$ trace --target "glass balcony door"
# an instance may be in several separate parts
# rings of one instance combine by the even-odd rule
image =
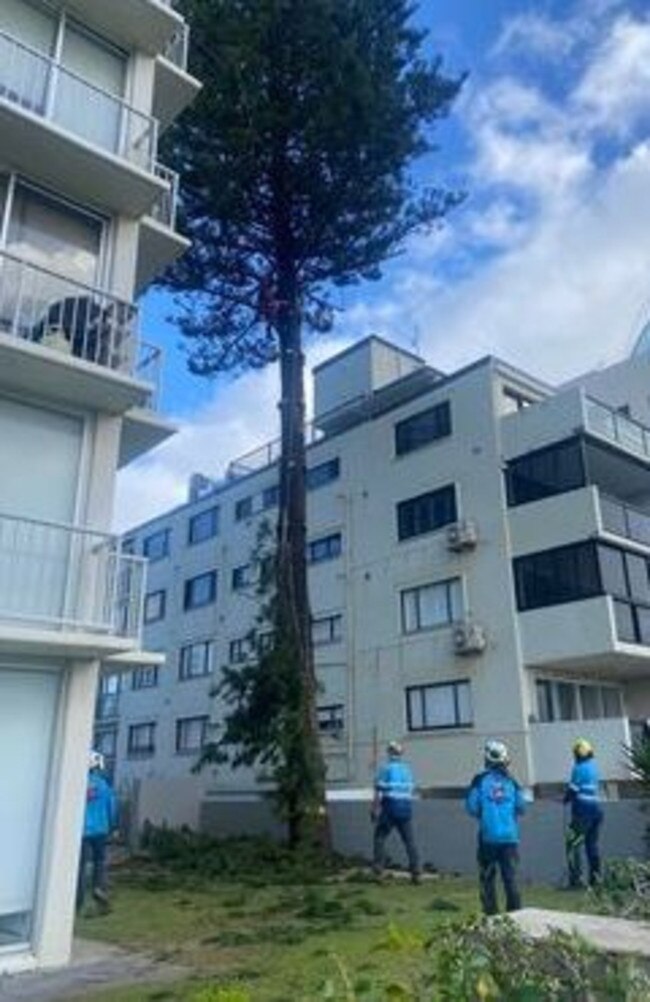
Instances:
[[[0,950],[28,943],[31,935],[33,914],[35,910],[47,793],[59,686],[59,673],[46,671],[8,670],[0,666],[0,830]]]
[[[0,36],[0,95],[15,101],[34,113],[44,115],[47,109],[47,100],[51,78],[51,67],[47,59],[37,60],[30,58],[30,51],[36,51],[49,59],[55,55],[58,30],[58,20],[53,13],[40,5],[21,0],[2,0],[0,7],[0,31],[21,43],[20,50],[12,45],[8,37]]]
[[[65,623],[76,611],[80,600],[79,591],[80,554],[75,551],[81,544],[62,527],[75,523],[82,460],[83,422],[80,418],[0,398],[0,468],[7,473],[0,480],[0,618],[41,625]]]

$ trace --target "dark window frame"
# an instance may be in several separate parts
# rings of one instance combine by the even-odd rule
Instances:
[[[338,456],[331,459],[327,460],[307,469],[305,475],[305,485],[307,491],[317,490],[335,481],[340,478],[340,459]]]
[[[331,613],[333,614],[312,616],[311,623],[312,644],[315,648],[343,642],[343,613]],[[315,625],[327,623],[328,629],[328,635],[327,639],[321,640],[314,639],[313,632]],[[339,632],[337,636],[337,623],[339,627]]]
[[[262,510],[265,511],[278,506],[280,489],[279,484],[274,484],[263,489],[261,497],[261,502]]]
[[[588,484],[588,470],[583,436],[572,436],[547,446],[514,457],[508,461],[505,472],[507,503],[509,507],[515,507],[579,489]],[[570,462],[578,463],[568,476],[568,469]]]
[[[241,498],[235,502],[234,511],[235,521],[239,522],[249,519],[253,516],[253,495],[248,495],[248,496]]]
[[[398,541],[403,542],[436,532],[448,525],[458,521],[458,501],[456,483],[451,483],[397,503],[396,508]],[[440,513],[436,510],[440,505]]]
[[[451,402],[445,399],[396,423],[394,427],[395,455],[402,456],[448,437],[452,434]]]
[[[143,611],[143,621],[144,625],[150,625],[164,620],[166,615],[167,593],[167,589],[156,589],[147,593],[144,598]],[[147,609],[149,600],[161,595],[162,597],[159,614],[152,617],[148,614]]]
[[[317,724],[318,734],[322,737],[332,737],[338,740],[345,732],[345,703],[333,703],[323,705],[319,704],[316,708]],[[330,715],[323,720],[320,715]],[[334,726],[328,726],[331,722]]]
[[[147,721],[129,725],[127,736],[127,755],[132,758],[142,758],[155,756],[156,751],[156,741],[155,741],[157,725],[157,721]],[[150,738],[150,743],[143,747],[134,747],[133,739],[136,733],[141,731],[147,727]]]
[[[156,531],[143,538],[142,547],[143,556],[148,559],[150,563],[154,563],[166,558],[170,555],[171,548],[170,544],[171,536],[171,528],[165,528]],[[153,543],[159,539],[163,539],[163,545],[162,552],[151,554],[149,551]]]
[[[179,650],[178,667],[178,680],[183,682],[212,676],[214,668],[214,641],[210,639],[206,640],[193,641],[182,645]],[[202,659],[202,670],[198,672],[194,672],[188,669],[187,665],[192,663],[192,653],[193,649],[198,647],[204,648],[204,655]]]
[[[147,689],[156,688],[159,683],[159,665],[146,665],[133,669],[131,680],[131,691],[139,691]],[[153,681],[143,681],[144,678],[148,679],[152,677]]]
[[[315,538],[307,543],[307,561],[309,565],[319,564],[330,560],[337,559],[342,555],[343,549],[343,538],[341,532],[335,532],[327,535]],[[324,551],[322,555],[317,555],[320,547],[324,547]]]
[[[216,570],[211,570],[192,577],[185,580],[184,584],[183,599],[183,609],[185,612],[207,607],[215,602],[217,598],[218,586],[218,576]],[[210,580],[210,586],[209,597],[203,601],[198,603],[191,600],[192,590],[197,582],[206,579]]]
[[[180,755],[191,755],[199,753],[204,747],[207,742],[210,723],[210,716],[203,714],[186,717],[176,718],[175,737],[175,754]],[[202,735],[200,744],[197,746],[181,747],[180,739],[183,731],[184,725],[192,724],[198,722],[202,723]]]
[[[232,568],[231,575],[231,590],[235,592],[239,592],[248,588],[252,588],[254,585],[253,576],[254,572],[252,563],[246,563]]]
[[[407,726],[408,732],[417,733],[436,731],[466,730],[474,727],[474,709],[471,696],[472,692],[471,679],[457,679],[441,682],[407,686],[405,690],[405,695]],[[453,690],[454,704],[454,713],[457,721],[452,724],[430,725],[414,726],[410,694],[419,692],[421,699],[421,712],[422,720],[426,718],[424,695],[427,690],[440,689],[449,689]],[[462,687],[466,687],[470,697],[471,719],[467,721],[460,721],[460,704],[457,690]]]
[[[187,545],[192,546],[199,545],[219,535],[220,509],[218,505],[214,505],[209,508],[203,510],[191,516],[188,520]],[[209,529],[206,535],[201,535],[197,538],[195,534],[196,526],[204,524],[202,522],[207,522]]]
[[[448,627],[462,620],[464,612],[463,578],[459,575],[438,581],[428,582],[424,584],[407,588],[400,590],[400,615],[401,633],[406,636],[410,636],[427,631]],[[444,622],[426,625],[422,625],[422,618],[420,594],[426,589],[445,588],[448,617]],[[416,604],[418,625],[413,629],[406,629],[406,596],[416,594]],[[452,589],[455,585],[458,589],[460,600],[461,614],[458,618],[454,618],[453,611]]]

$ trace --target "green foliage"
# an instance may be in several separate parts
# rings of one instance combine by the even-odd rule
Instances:
[[[607,860],[604,866],[601,880],[598,886],[589,892],[595,909],[605,914],[650,921],[650,863],[632,859],[624,860]]]
[[[250,993],[246,990],[237,986],[222,986],[220,987],[209,987],[202,990],[192,996],[190,1002],[253,1002]]]
[[[191,344],[190,365],[198,374],[263,366],[278,357],[277,322],[285,304],[300,309],[300,321],[314,332],[327,327],[329,288],[380,277],[380,264],[400,248],[408,235],[436,223],[459,198],[436,187],[418,192],[410,170],[414,159],[434,152],[434,126],[447,114],[462,82],[443,75],[440,59],[427,59],[424,47],[426,34],[412,25],[413,0],[185,0],[181,5],[192,27],[191,69],[205,84],[200,95],[171,132],[168,154],[182,173],[182,216],[192,246],[164,280],[174,289],[187,294],[180,323]]]
[[[637,739],[626,751],[627,756],[633,776],[643,785],[646,795],[650,795],[650,736],[646,735]]]
[[[141,880],[152,889],[172,884],[175,874],[195,875],[202,880],[230,879],[251,885],[306,884],[322,881],[324,875],[335,872],[340,863],[336,857],[324,856],[316,850],[304,849],[297,853],[272,840],[261,837],[246,837],[218,839],[186,829],[178,830],[148,826],[142,845],[153,862],[163,869],[153,874],[144,872]],[[242,892],[229,901],[228,907],[242,907],[246,902],[246,896]]]
[[[380,976],[354,981],[339,957],[332,958],[337,973],[323,983],[319,998],[331,1002],[646,1002],[650,991],[650,979],[645,971],[631,959],[608,956],[595,952],[577,938],[558,932],[541,941],[533,941],[524,935],[509,920],[489,921],[483,919],[461,924],[449,925],[427,945],[413,933],[390,926],[379,947],[404,954],[404,975],[402,979],[383,980]],[[428,965],[410,964],[408,958],[419,951],[428,955]]]

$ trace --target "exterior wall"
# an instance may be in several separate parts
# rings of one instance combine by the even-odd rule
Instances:
[[[7,96],[0,129],[0,176],[11,176],[55,201],[103,219],[102,244],[94,282],[73,281],[65,271],[75,254],[71,237],[66,257],[61,246],[50,261],[35,260],[36,244],[21,259],[21,275],[27,275],[24,299],[29,304],[34,289],[34,316],[18,312],[23,298],[12,299],[11,278],[3,284],[0,321],[0,395],[30,403],[48,413],[53,409],[83,418],[85,429],[77,503],[63,531],[110,533],[115,481],[122,438],[126,439],[129,423],[138,424],[137,408],[149,406],[136,366],[139,343],[134,335],[130,356],[118,338],[133,303],[137,272],[144,245],[140,232],[162,189],[154,176],[155,148],[149,162],[135,165],[103,139],[82,134],[83,86],[78,76],[79,120],[70,106],[66,122],[52,129],[52,101],[42,102],[49,110],[40,117],[36,103]],[[26,620],[17,626],[6,608],[0,608],[0,663],[27,670],[41,666],[58,670],[62,681],[53,742],[31,943],[0,955],[0,972],[35,966],[55,966],[66,962],[70,952],[87,771],[87,749],[91,746],[93,713],[101,659],[114,653],[133,653],[139,638],[118,639],[112,622],[85,634],[83,617],[71,625],[51,624],[41,629]],[[75,3],[75,19],[126,54],[124,102],[149,117],[155,100],[157,56],[183,22],[179,14],[159,4],[135,5],[121,1],[111,5]],[[84,306],[58,332],[58,341],[51,330],[40,345],[37,325],[50,325],[49,304],[53,301]],[[95,330],[96,349],[75,347],[75,339],[88,340],[90,309],[103,318],[112,315],[111,345],[107,347]],[[158,259],[170,262],[184,242],[168,226],[158,223]],[[161,422],[149,411],[143,443],[168,434]],[[179,109],[199,86],[179,69],[185,81],[173,97]],[[30,74],[14,67],[15,86],[30,88]],[[108,355],[118,344],[126,356],[117,362],[100,357],[104,346]],[[6,264],[7,244],[0,242],[0,266]],[[43,473],[42,498],[53,485]],[[129,132],[121,109],[120,136]],[[10,351],[14,351],[17,365],[4,363]],[[84,582],[85,558],[79,558],[80,576]],[[43,87],[58,74],[46,72]],[[106,98],[105,111],[109,127],[111,110]],[[0,517],[13,514],[3,510],[0,491]],[[70,553],[80,549],[66,539]],[[25,336],[36,343],[24,346]],[[60,40],[63,21],[56,28]]]
[[[442,872],[469,875],[476,874],[476,825],[467,815],[460,799],[424,799],[416,804],[414,819],[416,839],[423,864],[434,867]],[[541,800],[531,806],[521,824],[520,866],[523,883],[548,882],[558,885],[566,883],[564,855],[564,829],[566,818],[562,804]],[[644,857],[646,853],[645,833],[648,819],[642,801],[622,800],[607,804],[601,843],[604,858]],[[251,803],[206,801],[201,807],[201,829],[220,837],[243,834],[283,835],[266,804],[262,802]],[[372,859],[372,829],[367,801],[331,803],[330,810],[335,849],[343,855],[368,862]],[[400,839],[394,834],[388,845],[389,860],[403,867],[407,865]]]

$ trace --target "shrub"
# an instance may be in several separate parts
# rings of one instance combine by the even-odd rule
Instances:
[[[591,893],[592,900],[597,910],[605,914],[650,921],[650,864],[633,859],[607,861],[604,867],[601,882]]]

